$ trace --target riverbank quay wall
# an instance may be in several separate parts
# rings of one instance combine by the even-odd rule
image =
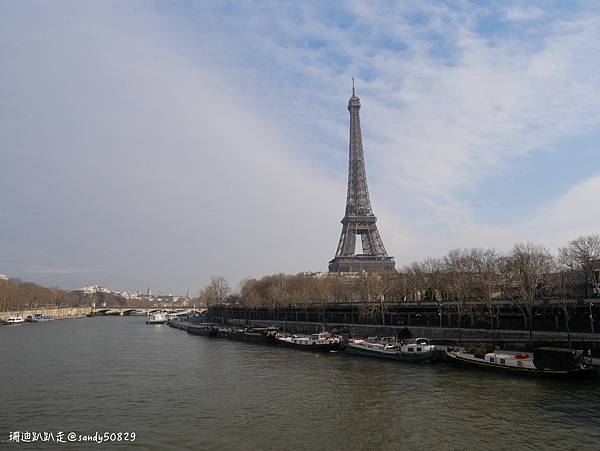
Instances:
[[[402,303],[385,303],[382,310],[380,303],[301,304],[282,306],[247,307],[236,304],[224,304],[208,306],[208,321],[220,322],[230,319],[325,323],[419,327],[440,327],[469,329],[530,330],[527,316],[516,303],[500,302],[493,304],[493,321],[486,304],[480,303],[463,304],[459,315],[457,305],[452,303],[422,302],[406,302]],[[540,302],[532,305],[533,319],[533,330],[540,331],[567,332],[564,308],[568,313],[569,332],[589,333],[600,332],[600,298],[589,300],[574,300],[563,303],[553,302]]]
[[[430,338],[433,344],[456,345],[459,341],[464,345],[477,345],[481,343],[490,344],[494,343],[507,348],[511,347],[517,350],[530,348],[529,332],[520,330],[503,330],[493,336],[490,329],[465,329],[460,332],[460,339],[458,329],[433,327],[419,327],[368,325],[358,325],[338,323],[325,323],[325,330],[335,330],[350,336],[362,337],[377,336],[390,336],[402,338],[414,338],[423,337]],[[281,328],[293,333],[313,334],[323,330],[323,323],[291,322],[254,321],[236,320],[228,320],[227,324],[234,326],[266,327],[273,326]],[[534,346],[557,346],[566,347],[568,342],[567,333],[533,331],[533,338]],[[598,340],[598,356],[600,356],[600,336],[595,337],[591,334],[579,333],[571,333],[571,340],[574,346],[586,349],[589,348],[594,339]]]
[[[21,316],[25,318],[28,316],[34,316],[35,314],[50,315],[54,316],[55,319],[63,319],[84,317],[91,312],[91,307],[48,307],[42,307],[38,308],[28,309],[17,311],[0,312],[0,320],[6,320],[12,316]]]
[[[465,313],[457,314],[457,305],[426,302],[413,303],[385,304],[382,318],[380,305],[373,303],[291,305],[271,307],[245,307],[238,305],[220,305],[210,306],[208,312],[209,321],[220,323],[258,325],[262,326],[276,324],[282,327],[297,324],[298,332],[315,330],[314,326],[340,329],[362,335],[393,335],[403,329],[409,330],[412,336],[426,336],[450,343],[460,340],[487,340],[529,341],[529,322],[523,311],[513,303],[494,303],[493,324],[487,305],[471,303]],[[567,309],[570,335],[573,342],[585,341],[591,343],[598,339],[595,334],[600,331],[600,299],[582,301],[575,300],[564,303],[540,302],[533,306],[533,330],[534,342],[538,337],[540,342],[568,343],[564,309]]]

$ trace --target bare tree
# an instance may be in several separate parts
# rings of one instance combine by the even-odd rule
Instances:
[[[394,290],[398,283],[399,276],[397,272],[381,273],[365,273],[361,274],[360,282],[366,294],[367,302],[363,309],[363,314],[372,318],[380,317],[384,335],[386,328],[386,323],[385,318],[388,311],[387,306],[388,295]]]
[[[506,301],[508,300],[512,300],[514,297],[515,288],[514,275],[512,268],[512,264],[511,257],[507,255],[503,255],[498,258],[497,267],[498,265],[499,288],[501,292],[501,298]]]
[[[590,286],[593,285],[598,293],[600,281],[596,279],[594,271],[593,262],[600,260],[600,235],[595,235],[581,236],[569,242],[567,246],[560,248],[559,251],[561,262],[572,269],[581,271],[583,276],[586,289],[587,298],[591,298]]]
[[[544,278],[552,269],[554,265],[554,258],[544,246],[531,243],[519,243],[514,246],[511,254],[509,260],[515,283],[520,295],[517,301],[517,305],[527,320],[529,328],[530,343],[533,343],[533,311],[536,299],[543,285]]]
[[[569,306],[567,301],[569,296],[569,288],[572,286],[574,277],[574,271],[564,264],[562,253],[558,259],[558,263],[557,272],[555,276],[556,280],[556,286],[558,289],[562,310],[564,318],[565,328],[569,345],[571,348],[570,321],[570,317]]]
[[[462,324],[463,318],[468,312],[470,305],[466,302],[473,297],[475,285],[475,271],[471,251],[467,250],[455,249],[450,251],[444,259],[444,266],[448,281],[447,289],[450,296],[451,303],[448,307],[456,312],[458,327],[458,341],[461,342],[462,338]]]
[[[425,296],[428,284],[427,275],[427,270],[424,264],[418,262],[414,262],[403,269],[402,272],[405,276],[406,284],[406,296],[408,301],[421,301]]]
[[[223,276],[213,276],[208,284],[205,288],[200,291],[199,297],[203,303],[207,306],[218,304],[222,304],[226,298],[231,292],[231,288],[226,280]]]
[[[287,296],[288,291],[287,286],[287,279],[286,275],[282,274],[276,274],[272,279],[266,290],[266,295],[268,302],[273,309],[274,320],[277,320],[278,316],[278,306],[285,306],[288,301]]]
[[[493,342],[495,343],[495,318],[498,313],[498,308],[494,298],[499,282],[499,254],[493,249],[471,249],[471,256],[476,273],[476,283],[486,306],[487,314],[489,318]]]

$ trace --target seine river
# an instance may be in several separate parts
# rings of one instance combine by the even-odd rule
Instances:
[[[449,367],[443,364],[415,365],[334,354],[322,355],[189,335],[166,326],[146,326],[142,317],[99,317],[0,327],[0,447],[11,449],[129,449],[166,450],[170,449],[209,450],[372,450],[387,449],[426,450],[537,449],[600,450],[600,383],[571,383],[522,379]],[[92,443],[9,443],[10,432],[25,431],[87,435],[108,433],[135,433],[135,441]]]

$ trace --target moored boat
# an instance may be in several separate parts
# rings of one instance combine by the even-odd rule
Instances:
[[[518,353],[509,351],[482,353],[472,353],[459,350],[448,349],[446,353],[450,361],[464,365],[485,369],[496,370],[507,373],[534,376],[561,377],[578,377],[592,375],[596,372],[590,358],[583,355],[585,351],[565,348],[543,347],[533,350],[533,357],[528,353]]]
[[[52,315],[46,315],[39,313],[37,313],[33,316],[26,316],[28,317],[24,320],[30,322],[42,322],[54,320],[54,316]]]
[[[177,319],[181,314],[177,312],[172,311],[170,312],[166,312],[166,316],[167,320]]]
[[[52,315],[46,315],[40,314],[42,315],[36,315],[35,318],[37,321],[38,322],[50,321],[54,320],[54,316]]]
[[[8,325],[12,325],[17,324],[24,323],[25,321],[22,316],[18,315],[20,316],[11,316],[7,318],[8,319],[3,322]]]
[[[275,334],[275,342],[277,345],[315,352],[322,352],[337,351],[340,346],[340,338],[335,335],[325,332],[309,335],[300,335],[281,333]]]
[[[166,312],[158,311],[157,312],[153,312],[149,314],[147,320],[146,319],[146,324],[164,324],[168,321],[167,317]]]
[[[224,338],[233,340],[259,344],[265,344],[269,345],[275,343],[274,328],[253,328],[251,327],[237,328],[217,327],[212,330],[209,336],[213,337]]]
[[[428,362],[434,359],[435,346],[431,345],[428,338],[418,338],[414,341],[409,341],[408,343],[398,342],[392,337],[385,337],[379,340],[373,339],[349,339],[343,343],[342,347],[343,351],[351,354],[375,357],[402,361],[421,362]]]
[[[193,323],[187,325],[186,330],[189,334],[195,335],[208,336],[214,337],[216,335],[218,327],[215,323]]]

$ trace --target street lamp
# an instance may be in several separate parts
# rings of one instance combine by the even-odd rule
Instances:
[[[593,308],[593,304],[590,300],[589,307],[589,313],[590,325],[592,337],[592,350],[595,350],[595,344],[594,335],[595,331],[594,330],[594,325]]]
[[[443,304],[441,303],[439,303],[439,309],[438,313],[439,317],[439,327],[442,328],[442,308]]]

